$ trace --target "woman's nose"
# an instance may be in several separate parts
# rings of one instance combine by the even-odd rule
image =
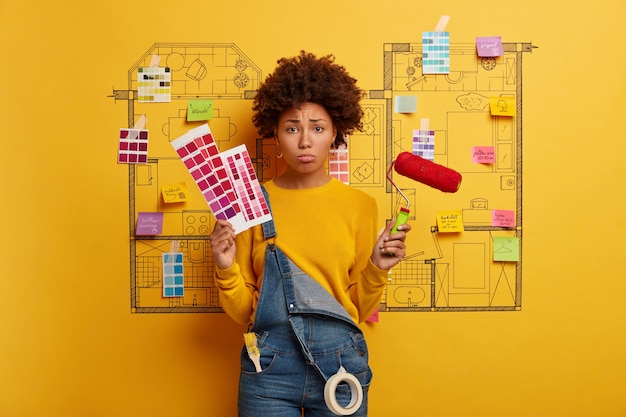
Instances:
[[[301,136],[300,138],[299,147],[302,148],[307,148],[311,147],[311,141],[310,134],[308,131],[304,131]]]

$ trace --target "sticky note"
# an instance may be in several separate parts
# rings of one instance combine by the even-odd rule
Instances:
[[[187,201],[188,191],[186,184],[183,182],[178,182],[180,183],[170,184],[162,187],[161,192],[164,203],[174,203]]]
[[[139,212],[137,216],[136,232],[134,233],[137,235],[158,235],[162,233],[163,219],[163,212]]]
[[[494,261],[504,261],[515,262],[519,261],[519,237],[510,237],[494,236]]]
[[[187,121],[204,121],[212,119],[213,115],[213,100],[207,99],[205,100],[189,100],[188,103],[187,117]]]
[[[379,310],[377,309],[376,311],[369,316],[366,320],[366,322],[372,322],[376,323],[379,322]]]
[[[413,95],[396,95],[394,101],[394,111],[397,113],[413,113],[417,111],[417,96]]]
[[[447,211],[443,211],[437,212],[437,221],[438,231],[441,233],[460,232],[464,232],[464,227],[462,217],[462,210],[449,210]]]
[[[503,55],[503,48],[500,36],[491,36],[489,37],[476,37],[476,43],[477,53],[479,57],[495,57]]]
[[[492,210],[492,226],[510,228],[512,228],[516,226],[515,210]]]
[[[499,96],[497,97],[490,97],[490,109],[491,115],[500,116],[516,116],[516,108],[515,97],[509,96]]]
[[[472,148],[472,162],[480,164],[490,164],[495,163],[495,152],[493,146],[476,146]]]

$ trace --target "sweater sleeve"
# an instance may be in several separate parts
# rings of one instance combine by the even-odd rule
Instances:
[[[215,283],[218,290],[220,303],[225,312],[234,320],[241,325],[250,322],[254,305],[258,296],[257,280],[252,265],[250,257],[251,249],[251,237],[250,233],[244,232],[237,236],[236,244],[237,246],[237,254],[235,262],[229,268],[223,269],[215,267]],[[248,256],[243,256],[243,254],[248,254]]]
[[[357,229],[356,242],[356,258],[359,262],[355,271],[351,272],[351,280],[352,284],[350,294],[353,303],[356,305],[359,312],[359,323],[363,322],[373,314],[380,305],[382,294],[387,283],[388,271],[379,269],[371,260],[371,254],[377,239],[377,208],[376,204],[373,200],[369,210],[360,210],[365,217],[358,220],[360,225]]]

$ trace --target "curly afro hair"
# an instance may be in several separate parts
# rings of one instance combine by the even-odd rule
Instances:
[[[274,130],[280,115],[285,110],[292,107],[297,107],[306,102],[312,102],[322,105],[330,115],[334,126],[337,130],[337,138],[341,139],[344,135],[349,134],[356,130],[361,132],[363,112],[359,101],[364,97],[364,92],[356,84],[356,79],[350,76],[343,66],[334,63],[334,55],[328,55],[318,58],[314,54],[301,51],[298,56],[290,58],[282,58],[277,61],[278,66],[273,73],[269,75],[259,88],[254,99],[252,120],[262,138],[270,138],[275,136]]]

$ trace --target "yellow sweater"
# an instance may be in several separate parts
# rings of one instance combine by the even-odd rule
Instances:
[[[387,279],[387,271],[380,269],[371,262],[370,257],[377,238],[377,207],[374,198],[363,192],[333,179],[326,184],[318,188],[295,190],[279,188],[271,181],[265,184],[268,193],[277,235],[275,243],[293,262],[330,292],[347,311],[356,323],[362,322],[371,315],[379,304]],[[236,261],[229,269],[216,268],[216,285],[219,291],[221,305],[229,316],[242,325],[253,321],[263,272],[266,243],[263,238],[262,226],[256,226],[237,235],[236,244]]]

